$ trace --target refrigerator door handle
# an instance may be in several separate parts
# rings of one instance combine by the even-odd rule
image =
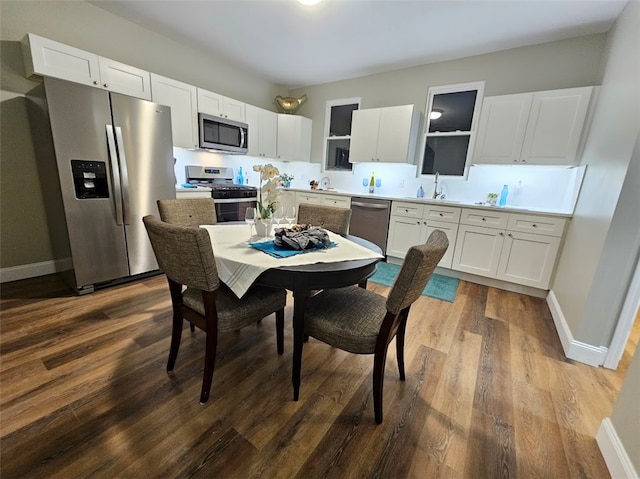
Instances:
[[[123,217],[125,226],[131,224],[130,203],[130,195],[128,175],[127,162],[124,150],[124,144],[121,127],[115,127],[116,137],[119,148],[119,154],[122,183],[122,192],[124,216]]]
[[[107,123],[106,130],[109,153],[111,160],[111,164],[113,176],[113,182],[114,198],[116,210],[116,225],[123,225],[123,211],[122,198],[120,174],[120,169],[118,163],[118,159],[113,126]]]

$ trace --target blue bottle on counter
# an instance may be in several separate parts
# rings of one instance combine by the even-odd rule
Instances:
[[[499,204],[499,206],[506,206],[508,193],[508,185],[504,185],[500,195]]]
[[[243,185],[244,183],[244,179],[242,169],[242,167],[240,167],[236,178],[236,184]]]
[[[424,196],[424,190],[422,185],[421,184],[417,191],[417,198],[423,198]]]

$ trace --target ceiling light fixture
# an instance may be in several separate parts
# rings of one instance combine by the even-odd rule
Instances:
[[[432,110],[430,113],[430,118],[431,120],[435,120],[439,119],[442,115],[443,112],[440,110]]]
[[[320,3],[321,0],[297,0],[300,4],[308,6],[316,5],[316,4]]]

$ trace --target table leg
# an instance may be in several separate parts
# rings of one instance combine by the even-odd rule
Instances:
[[[293,291],[294,302],[293,323],[293,355],[292,378],[293,388],[294,392],[293,397],[294,401],[298,400],[299,396],[302,354],[304,339],[304,314],[306,301],[310,293],[309,291]]]

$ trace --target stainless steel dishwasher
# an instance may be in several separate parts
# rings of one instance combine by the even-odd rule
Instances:
[[[351,203],[352,214],[349,229],[349,233],[368,240],[379,246],[386,256],[386,250],[388,229],[391,205],[391,201],[373,198],[353,197]]]

